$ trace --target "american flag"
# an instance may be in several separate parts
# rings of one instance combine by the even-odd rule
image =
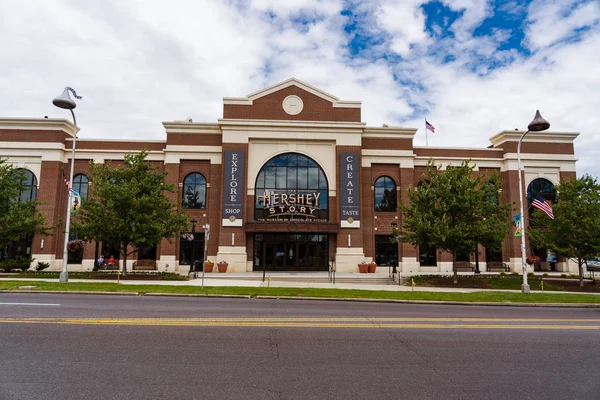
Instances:
[[[425,121],[426,125],[426,129],[430,130],[433,133],[435,133],[435,127],[426,120]]]
[[[69,180],[65,174],[63,169],[62,172],[61,170],[64,183],[68,189],[71,194],[73,191],[71,187],[70,188]]]
[[[552,219],[554,219],[553,210],[551,204],[540,195],[538,195],[533,201],[531,205],[541,210],[542,211]]]

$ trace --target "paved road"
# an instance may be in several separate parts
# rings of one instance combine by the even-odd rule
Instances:
[[[0,294],[0,399],[382,399],[600,399],[600,309],[572,309],[422,305],[325,301],[31,294]]]

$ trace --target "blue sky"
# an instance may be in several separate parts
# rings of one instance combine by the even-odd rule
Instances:
[[[77,109],[82,138],[131,138],[143,140],[164,140],[162,121],[190,118],[211,123],[222,117],[222,98],[244,96],[293,76],[345,100],[362,100],[363,121],[372,126],[397,125],[418,128],[415,145],[425,145],[424,117],[436,127],[436,133],[429,136],[429,146],[488,147],[490,137],[504,129],[525,128],[538,108],[551,124],[551,130],[581,132],[575,143],[578,173],[599,176],[600,112],[600,1],[534,0],[529,1],[455,0],[432,1],[410,0],[201,0],[91,1],[50,0],[31,6],[29,2],[6,0],[0,3],[0,35],[3,39],[3,61],[0,65],[0,106],[2,117],[69,117],[49,103],[66,85],[73,86],[83,97]]]

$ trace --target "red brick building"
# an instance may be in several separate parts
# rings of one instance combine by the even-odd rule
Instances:
[[[408,244],[390,245],[388,238],[394,223],[400,224],[402,218],[396,205],[407,201],[405,188],[417,185],[429,159],[444,168],[470,158],[478,171],[498,170],[503,178],[502,201],[518,204],[517,145],[522,131],[502,131],[490,138],[491,144],[488,148],[446,148],[413,146],[415,128],[391,127],[370,127],[361,121],[361,102],[342,100],[295,79],[290,79],[242,98],[223,98],[223,118],[214,123],[183,121],[163,122],[167,139],[160,141],[105,140],[77,139],[74,187],[83,199],[93,191],[93,182],[88,181],[88,162],[122,161],[125,153],[148,149],[149,159],[168,171],[168,181],[180,189],[171,199],[199,221],[197,231],[209,223],[211,231],[207,247],[208,260],[229,262],[229,271],[278,270],[299,271],[326,270],[332,260],[339,271],[356,271],[359,261],[376,261],[379,266],[396,264],[402,272],[443,272],[452,270],[451,256],[432,249],[416,249]],[[63,172],[68,175],[71,160],[72,124],[62,119],[8,119],[0,119],[0,156],[16,166],[28,170],[30,189],[27,195],[39,199],[50,224],[64,219],[68,194],[63,181]],[[522,146],[521,155],[524,172],[524,190],[530,201],[539,193],[552,200],[554,183],[575,176],[574,140],[578,132],[541,132],[527,137]],[[201,232],[191,241],[179,239],[172,243],[166,241],[132,258],[155,259],[159,270],[188,272],[192,247],[198,260],[206,243]],[[58,227],[52,236],[28,238],[14,245],[11,251],[32,255],[38,261],[49,261],[55,271],[61,268],[64,227]],[[504,240],[501,253],[495,253],[479,248],[481,270],[485,270],[488,261],[501,261],[520,271],[520,239],[511,234]],[[109,255],[113,250],[91,242],[82,252],[70,255],[69,270],[92,269],[96,251]],[[557,263],[558,270],[569,270],[567,263]]]

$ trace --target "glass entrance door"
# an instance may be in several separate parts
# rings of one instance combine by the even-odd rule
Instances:
[[[327,262],[328,258],[328,236],[325,234],[255,234],[255,245],[254,270],[259,271],[265,269],[269,271],[327,271],[328,266]]]

